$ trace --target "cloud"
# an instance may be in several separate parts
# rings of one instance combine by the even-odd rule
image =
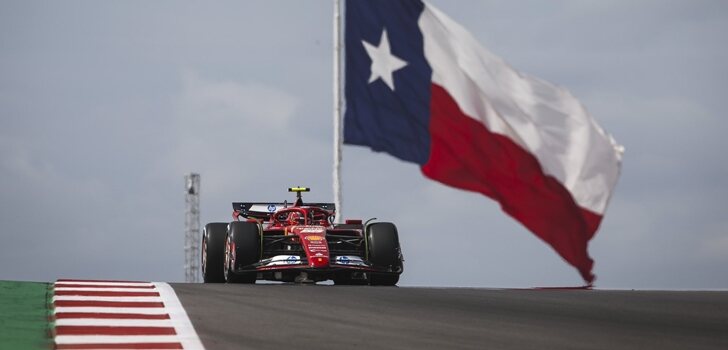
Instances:
[[[728,222],[720,222],[711,229],[709,233],[709,236],[701,240],[700,245],[700,254],[717,263],[724,264],[728,261]]]
[[[286,92],[276,88],[250,82],[238,82],[230,80],[215,81],[202,79],[198,73],[188,70],[182,74],[183,90],[178,102],[179,106],[178,114],[180,123],[192,123],[191,129],[202,126],[218,129],[252,129],[264,132],[286,132],[296,110],[300,104],[300,99]]]
[[[228,80],[218,81],[201,77],[198,73],[187,70],[182,75],[181,91],[175,100],[176,116],[168,127],[174,138],[172,147],[160,165],[161,177],[195,171],[203,174],[204,191],[216,195],[239,190],[241,185],[251,181],[260,174],[261,167],[270,159],[277,158],[282,162],[289,160],[288,153],[279,151],[291,139],[295,130],[292,121],[300,104],[300,99],[285,91],[261,84]]]

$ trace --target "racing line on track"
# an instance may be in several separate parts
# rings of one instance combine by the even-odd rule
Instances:
[[[59,279],[54,285],[53,306],[54,335],[55,349],[204,349],[200,340],[173,289],[167,283]]]

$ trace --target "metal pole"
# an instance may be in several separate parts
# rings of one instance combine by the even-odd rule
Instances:
[[[200,227],[200,208],[199,210],[200,175],[195,173],[191,173],[185,176],[185,196],[186,204],[185,227],[185,281],[189,283],[197,283],[200,269],[199,253]]]
[[[341,29],[340,6],[340,0],[334,0],[333,47],[334,52],[333,61],[333,89],[334,111],[333,115],[334,143],[334,150],[333,154],[334,158],[333,167],[333,185],[334,201],[336,209],[336,218],[339,223],[343,218],[343,208],[341,190],[342,135],[341,116],[342,103],[341,88],[341,42],[340,35]]]

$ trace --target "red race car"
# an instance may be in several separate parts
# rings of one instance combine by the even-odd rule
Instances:
[[[309,188],[295,187],[288,190],[297,194],[295,204],[262,202],[233,202],[233,223],[210,223],[204,226],[201,248],[203,278],[205,283],[253,283],[257,280],[308,283],[331,280],[338,285],[396,285],[403,270],[403,260],[396,225],[386,222],[364,223],[360,220],[348,220],[343,224],[334,224],[335,208],[334,203],[303,203],[301,192],[309,192]]]

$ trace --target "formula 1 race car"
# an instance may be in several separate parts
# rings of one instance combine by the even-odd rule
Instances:
[[[233,223],[210,223],[204,226],[201,249],[203,278],[205,283],[253,283],[257,280],[308,283],[331,280],[338,285],[396,285],[403,270],[403,260],[396,225],[387,222],[365,223],[360,220],[346,220],[344,224],[334,224],[335,208],[333,203],[304,203],[300,192],[308,192],[309,188],[289,188],[289,192],[295,192],[297,196],[295,203],[245,202],[233,202]]]

